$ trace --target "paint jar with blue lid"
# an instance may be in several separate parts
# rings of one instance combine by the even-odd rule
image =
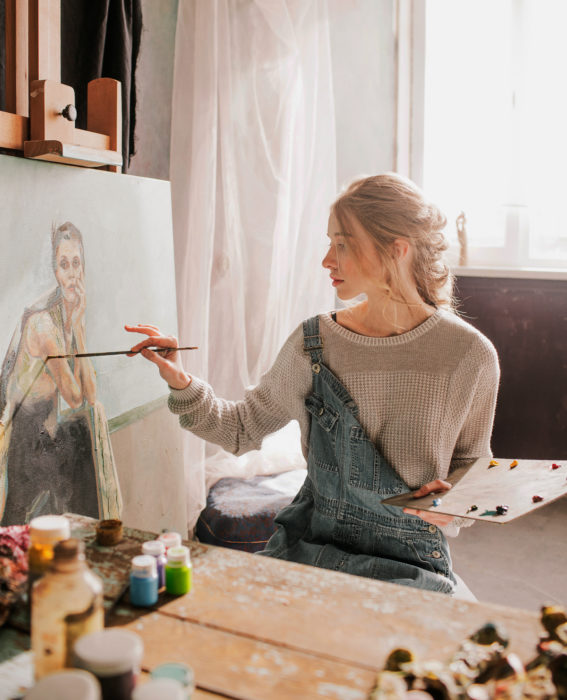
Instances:
[[[162,541],[156,540],[144,542],[142,546],[142,551],[144,555],[153,556],[156,561],[158,580],[158,588],[161,589],[165,586],[165,567],[166,563],[165,546]]]
[[[130,601],[132,605],[139,607],[146,607],[154,605],[158,599],[158,579],[156,559],[152,556],[148,555],[140,555],[133,558],[131,563],[130,584]]]
[[[194,673],[192,668],[186,664],[172,662],[161,664],[152,670],[150,676],[153,679],[169,678],[178,681],[184,689],[186,699],[190,700],[195,689]]]

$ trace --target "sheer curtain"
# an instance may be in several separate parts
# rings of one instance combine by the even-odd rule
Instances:
[[[180,0],[176,41],[171,154],[171,176],[180,341],[200,346],[185,359],[188,371],[210,382],[220,398],[241,399],[245,387],[256,384],[275,358],[282,343],[302,319],[332,307],[334,295],[320,263],[324,252],[328,209],[336,193],[335,125],[327,6],[323,0]],[[265,441],[261,451],[236,458],[186,433],[184,458],[188,499],[188,526],[192,529],[205,502],[208,487],[222,476],[275,472],[303,465],[297,428],[292,423],[283,433]]]

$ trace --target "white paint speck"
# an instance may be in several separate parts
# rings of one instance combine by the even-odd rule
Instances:
[[[248,667],[245,667],[245,671],[251,674],[255,674],[261,676],[267,676],[271,675],[271,671],[269,669],[263,668],[255,668],[250,666],[246,666]]]
[[[327,698],[332,698],[335,700],[364,700],[367,696],[365,692],[352,688],[330,683],[319,683],[317,689],[317,694]]]

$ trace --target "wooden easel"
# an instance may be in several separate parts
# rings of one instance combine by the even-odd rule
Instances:
[[[100,78],[89,83],[87,97],[87,130],[77,129],[74,124],[76,117],[74,88],[61,84],[60,31],[61,8],[60,0],[6,0],[6,112],[0,112],[0,148],[22,151],[25,157],[88,167],[104,167],[115,172],[121,172],[122,160],[122,115],[120,82],[109,78]]]

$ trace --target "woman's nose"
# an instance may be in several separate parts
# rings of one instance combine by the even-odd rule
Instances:
[[[322,267],[330,269],[336,267],[335,260],[335,255],[334,246],[331,245],[328,250],[322,261]]]

